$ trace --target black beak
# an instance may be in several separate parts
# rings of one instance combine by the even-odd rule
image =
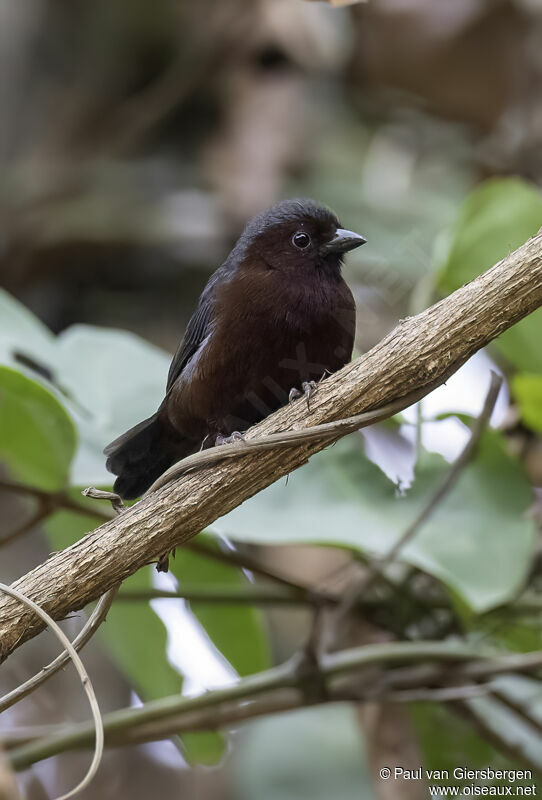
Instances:
[[[339,228],[331,240],[323,244],[320,248],[320,252],[324,254],[333,253],[344,253],[354,249],[366,243],[367,240],[362,236],[354,232],[344,229]]]

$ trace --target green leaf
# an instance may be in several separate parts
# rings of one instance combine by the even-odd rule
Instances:
[[[542,197],[535,187],[518,178],[489,179],[474,189],[463,203],[450,241],[448,256],[441,275],[442,285],[450,291],[467,282],[503,258],[537,232],[542,223]]]
[[[11,472],[17,479],[42,489],[53,491],[63,488],[67,484],[69,467],[76,448],[76,434],[73,422],[55,396],[39,384],[17,371],[8,367],[0,366],[0,458],[6,462]]]
[[[183,733],[181,738],[183,747],[183,753],[188,762],[192,764],[202,764],[206,766],[213,766],[219,763],[224,756],[227,749],[227,741],[225,737],[218,732],[212,731],[200,731]]]
[[[271,662],[268,642],[262,612],[249,606],[219,604],[215,605],[192,602],[191,609],[209,636],[215,646],[241,676],[247,675],[267,669]],[[242,571],[182,548],[178,548],[174,559],[170,560],[170,569],[178,581],[181,589],[184,582],[204,586],[241,586],[249,583]],[[210,544],[218,549],[219,545],[211,540]]]
[[[215,523],[216,530],[234,540],[270,544],[314,543],[354,548],[371,555],[383,555],[419,513],[450,469],[450,465],[439,455],[423,453],[418,464],[414,485],[401,497],[395,487],[363,453],[357,438],[352,436],[312,458],[308,465],[292,474],[287,484],[280,480]],[[464,470],[456,486],[402,554],[401,560],[420,567],[443,581],[475,611],[485,611],[508,600],[517,592],[528,570],[535,536],[535,525],[523,515],[532,500],[531,490],[518,462],[507,453],[505,443],[498,432],[489,431],[483,436],[477,460]]]
[[[490,179],[476,188],[465,201],[450,237],[448,253],[440,275],[439,286],[446,292],[451,292],[478,275],[506,256],[536,233],[542,225],[542,195],[532,186],[519,178]],[[508,360],[518,368],[527,371],[542,373],[542,348],[538,345],[542,338],[542,310],[538,310],[496,339],[495,345]]]
[[[519,405],[522,421],[532,430],[538,433],[542,433],[542,376],[534,374],[524,373],[520,373],[515,376],[512,381],[512,391]]]
[[[182,689],[183,675],[167,660],[167,631],[161,619],[148,602],[114,602],[105,621],[99,629],[98,634],[111,658],[143,701],[179,693]],[[53,548],[58,550],[68,546],[96,527],[96,518],[59,510],[46,522],[45,529]],[[221,734],[212,731],[186,734],[181,737],[184,754],[191,762],[210,765],[218,762],[223,755],[226,745],[224,738]],[[143,568],[123,582],[123,588],[130,590],[147,589],[152,587],[152,566]]]

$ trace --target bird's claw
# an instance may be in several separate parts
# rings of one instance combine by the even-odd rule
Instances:
[[[237,442],[244,443],[246,441],[244,436],[241,432],[237,431],[233,431],[230,435],[225,437],[221,434],[218,434],[215,441],[215,446],[218,446],[226,444],[233,444]]]
[[[288,402],[291,403],[297,399],[302,396],[302,392],[298,389],[296,387],[292,387],[290,390],[288,397]]]
[[[311,410],[310,405],[310,400],[313,395],[317,389],[317,383],[311,380],[302,382],[302,391],[301,391],[295,387],[290,390],[289,395],[289,403],[300,397],[305,396],[307,404],[307,409],[310,413]]]

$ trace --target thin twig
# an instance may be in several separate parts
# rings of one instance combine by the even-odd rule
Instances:
[[[67,800],[87,787],[97,772],[103,754],[104,736],[103,722],[94,690],[92,684],[83,664],[73,645],[58,625],[41,607],[17,590],[0,582],[0,590],[34,611],[55,634],[67,652],[78,674],[85,692],[88,698],[93,718],[93,725],[95,733],[95,752],[90,766],[83,780],[72,790],[58,798],[57,800]]]
[[[440,688],[429,688],[409,689],[388,693],[385,697],[385,702],[405,703],[416,702],[451,702],[459,700],[464,700],[482,696],[486,696],[492,691],[490,686],[475,684],[467,684],[465,685],[451,686]]]
[[[18,494],[27,495],[38,498],[48,498],[51,496],[51,492],[35,487],[28,486],[25,484],[0,479],[0,490]]]
[[[427,504],[416,518],[392,547],[383,560],[383,567],[392,562],[408,543],[412,540],[419,530],[428,520],[442,501],[455,486],[462,472],[475,456],[481,437],[488,425],[502,384],[502,377],[492,370],[490,384],[481,413],[474,423],[468,442],[443,481]]]
[[[15,689],[0,698],[0,713],[31,693],[64,667],[72,658],[66,649],[50,663],[29,679]],[[71,644],[76,651],[80,651],[92,637],[98,628],[105,619],[119,588],[115,587],[103,595],[99,600],[83,628]]]
[[[74,512],[86,516],[93,516],[104,522],[110,521],[113,517],[99,508],[80,504],[75,501],[64,491],[52,492],[36,487],[0,479],[0,490],[33,497],[53,508],[60,508]]]
[[[200,730],[214,730],[256,717],[299,708],[303,705],[303,696],[297,689],[282,689],[265,696],[254,698],[242,703],[223,703],[218,707],[206,708],[188,713],[183,713],[128,727],[107,730],[105,742],[107,747],[161,740],[186,732]],[[42,739],[62,736],[67,733],[66,725],[54,724],[55,725],[30,726],[11,729],[0,738],[1,743],[7,752]],[[83,730],[81,725],[70,725],[69,731],[70,735]],[[86,741],[70,744],[69,749],[87,746]]]
[[[245,586],[215,585],[207,587],[199,585],[190,585],[182,584],[178,591],[171,591],[152,588],[135,590],[122,590],[117,597],[117,601],[129,602],[146,601],[154,599],[181,599],[191,602],[211,604],[236,605],[294,605],[317,606],[322,603],[335,604],[340,601],[339,596],[318,596],[317,602],[310,589],[304,592],[294,591],[283,591],[276,588],[250,584]]]
[[[513,654],[500,657],[493,662],[488,662],[482,666],[482,663],[474,662],[461,668],[462,675],[470,678],[485,679],[491,676],[510,673],[532,673],[542,670],[542,651],[532,651],[534,652]]]

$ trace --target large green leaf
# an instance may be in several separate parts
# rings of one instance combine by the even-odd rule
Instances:
[[[76,435],[73,423],[66,411],[54,396],[41,385],[15,370],[4,366],[0,366],[0,459],[5,462],[16,478],[33,486],[52,491],[63,488],[67,483],[69,466],[76,448]]]
[[[132,688],[145,701],[181,692],[183,683],[183,676],[167,659],[167,631],[162,621],[149,602],[114,602],[98,633],[110,657],[124,675]],[[96,518],[59,510],[46,522],[45,529],[52,546],[56,550],[65,548],[96,526]],[[182,737],[184,752],[190,761],[207,764],[215,764],[224,754],[225,743],[222,735],[212,732],[193,733]],[[123,587],[128,590],[148,589],[152,587],[152,566],[143,568],[123,582]]]
[[[450,468],[441,456],[423,452],[417,467],[416,479],[410,490],[400,497],[395,487],[363,453],[356,437],[350,437],[312,458],[309,464],[289,477],[289,482],[279,481],[215,523],[216,530],[235,540],[271,544],[316,543],[354,548],[372,555],[383,555],[425,505]],[[440,504],[435,513],[402,554],[401,558],[440,578],[474,610],[484,611],[507,600],[517,592],[528,570],[535,534],[535,525],[523,515],[531,501],[531,490],[517,461],[509,456],[500,433],[489,431],[483,436],[477,460],[464,470],[456,487]]]
[[[191,609],[208,634],[212,642],[238,673],[242,676],[264,670],[270,666],[270,654],[262,612],[249,606],[219,604],[215,605],[193,602]],[[183,582],[209,587],[218,586],[239,586],[249,583],[241,571],[183,548],[179,548],[174,559],[170,559],[170,569],[178,580],[182,591]],[[217,543],[211,542],[214,546],[218,547]]]
[[[453,230],[448,238],[448,252],[443,264],[439,283],[444,291],[451,292],[489,268],[536,233],[542,225],[542,196],[533,186],[518,178],[491,179],[477,187],[464,202]],[[542,349],[539,344],[542,339],[542,310],[539,310],[500,336],[495,344],[507,359],[518,368],[527,371],[542,372]]]

